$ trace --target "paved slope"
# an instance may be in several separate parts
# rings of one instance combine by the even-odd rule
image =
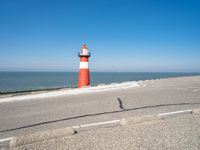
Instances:
[[[185,109],[192,108],[196,108],[200,106],[200,76],[194,77],[185,77],[146,81],[141,81],[140,84],[144,84],[147,86],[143,86],[126,89],[107,91],[96,93],[89,93],[67,96],[61,96],[25,101],[5,103],[0,103],[0,138],[10,137],[11,136],[49,129],[82,124],[111,120],[149,114],[154,114]]]

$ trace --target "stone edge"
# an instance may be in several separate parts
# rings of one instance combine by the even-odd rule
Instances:
[[[200,108],[196,108],[196,109],[185,110],[173,112],[165,113],[154,115],[138,116],[140,117],[125,118],[118,120],[114,120],[110,121],[102,122],[95,123],[82,125],[69,127],[62,128],[51,130],[44,131],[40,132],[37,132],[30,134],[14,137],[10,137],[6,139],[1,139],[0,142],[0,148],[12,148],[28,144],[30,144],[41,141],[49,139],[67,136],[71,136],[82,131],[93,130],[99,128],[107,128],[112,127],[121,126],[129,124],[135,124],[139,123],[148,122],[154,121],[162,119],[166,119],[170,117],[174,117],[179,115],[188,114],[193,114],[195,115],[200,114]]]

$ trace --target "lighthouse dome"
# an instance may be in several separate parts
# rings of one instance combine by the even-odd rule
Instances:
[[[87,48],[86,44],[82,44],[84,45],[81,47],[81,51],[78,53],[80,57],[83,56],[91,57],[90,56],[90,52],[88,50],[88,46]]]

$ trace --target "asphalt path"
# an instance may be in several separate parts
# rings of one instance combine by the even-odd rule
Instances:
[[[79,125],[83,124],[99,122],[131,117],[138,116],[155,114],[173,111],[196,108],[200,108],[200,76],[195,76],[193,77],[184,77],[164,79],[159,80],[139,81],[140,86],[132,88],[98,92],[99,93],[86,93],[68,96],[60,96],[48,98],[41,98],[25,101],[17,101],[0,103],[0,138],[3,138],[40,131],[62,127]]]

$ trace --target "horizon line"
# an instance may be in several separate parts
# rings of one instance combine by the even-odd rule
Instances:
[[[89,71],[92,73],[200,73],[200,71]],[[20,70],[14,71],[10,70],[4,71],[5,70],[0,70],[0,72],[45,72],[49,73],[47,72],[51,73],[55,72],[56,73],[79,73],[79,71],[41,71],[37,70],[39,71],[35,70],[31,71],[31,70],[24,71]]]

